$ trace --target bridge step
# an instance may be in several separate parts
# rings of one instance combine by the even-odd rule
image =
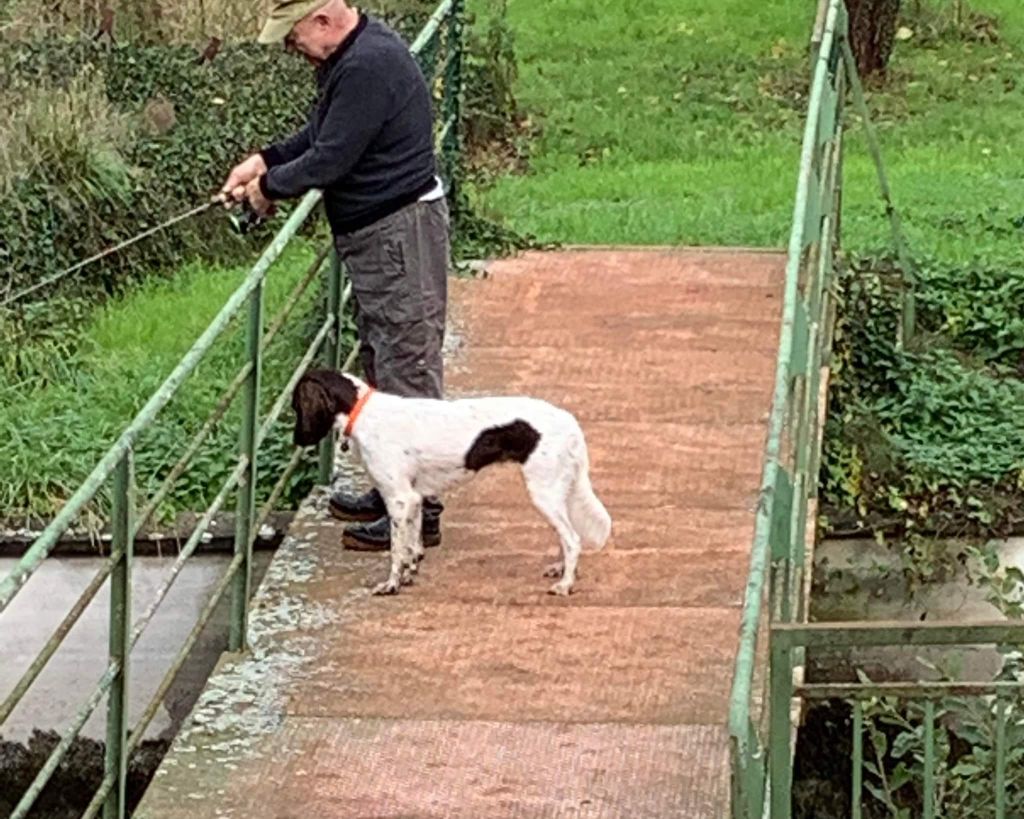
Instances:
[[[728,800],[724,728],[708,726],[587,724],[359,719],[289,719],[281,729],[270,757],[248,781],[231,791],[231,816],[300,819],[308,817],[576,817],[722,817],[721,807]]]

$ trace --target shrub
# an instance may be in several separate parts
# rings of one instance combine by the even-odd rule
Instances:
[[[967,267],[924,261],[918,272],[919,336],[908,350],[899,350],[895,343],[900,301],[891,259],[857,259],[840,281],[844,302],[837,327],[834,371],[821,480],[822,497],[829,528],[866,527],[893,534],[1004,534],[1018,522],[1024,490],[1024,390],[1020,369],[1024,360],[1024,326],[1018,306],[1024,294],[1024,272],[1018,267],[977,264]]]

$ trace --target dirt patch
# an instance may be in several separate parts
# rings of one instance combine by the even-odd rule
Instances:
[[[79,817],[89,804],[103,780],[105,744],[91,739],[77,739],[72,746],[28,815],[29,819],[71,819]],[[0,739],[0,816],[8,816],[61,739],[56,731],[35,731],[26,744],[8,742]],[[130,759],[127,786],[128,808],[132,810],[141,798],[170,744],[170,740],[155,740],[142,743]]]

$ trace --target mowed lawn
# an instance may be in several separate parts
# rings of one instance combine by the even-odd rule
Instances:
[[[808,47],[816,4],[776,0],[651,0],[632,4],[592,0],[509,0],[508,15],[520,63],[517,97],[541,128],[525,174],[503,176],[483,191],[485,203],[517,228],[552,242],[785,246],[790,223],[809,78]],[[939,0],[924,3],[927,18],[904,20],[912,36],[897,43],[889,85],[868,90],[891,180],[915,252],[955,259],[972,257],[982,242],[992,252],[1019,258],[1022,235],[1018,221],[1024,210],[1024,156],[1018,138],[1024,58],[1024,8],[1015,0],[987,0],[971,4],[997,21],[967,38],[940,31]],[[847,145],[844,227],[846,246],[864,249],[885,247],[888,230],[878,198],[878,185],[860,128],[852,127]]]

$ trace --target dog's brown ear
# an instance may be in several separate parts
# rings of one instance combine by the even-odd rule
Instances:
[[[296,446],[309,446],[317,443],[329,434],[334,423],[336,412],[336,403],[319,379],[304,377],[296,386],[292,398],[292,405],[296,414],[296,419],[293,439]]]

